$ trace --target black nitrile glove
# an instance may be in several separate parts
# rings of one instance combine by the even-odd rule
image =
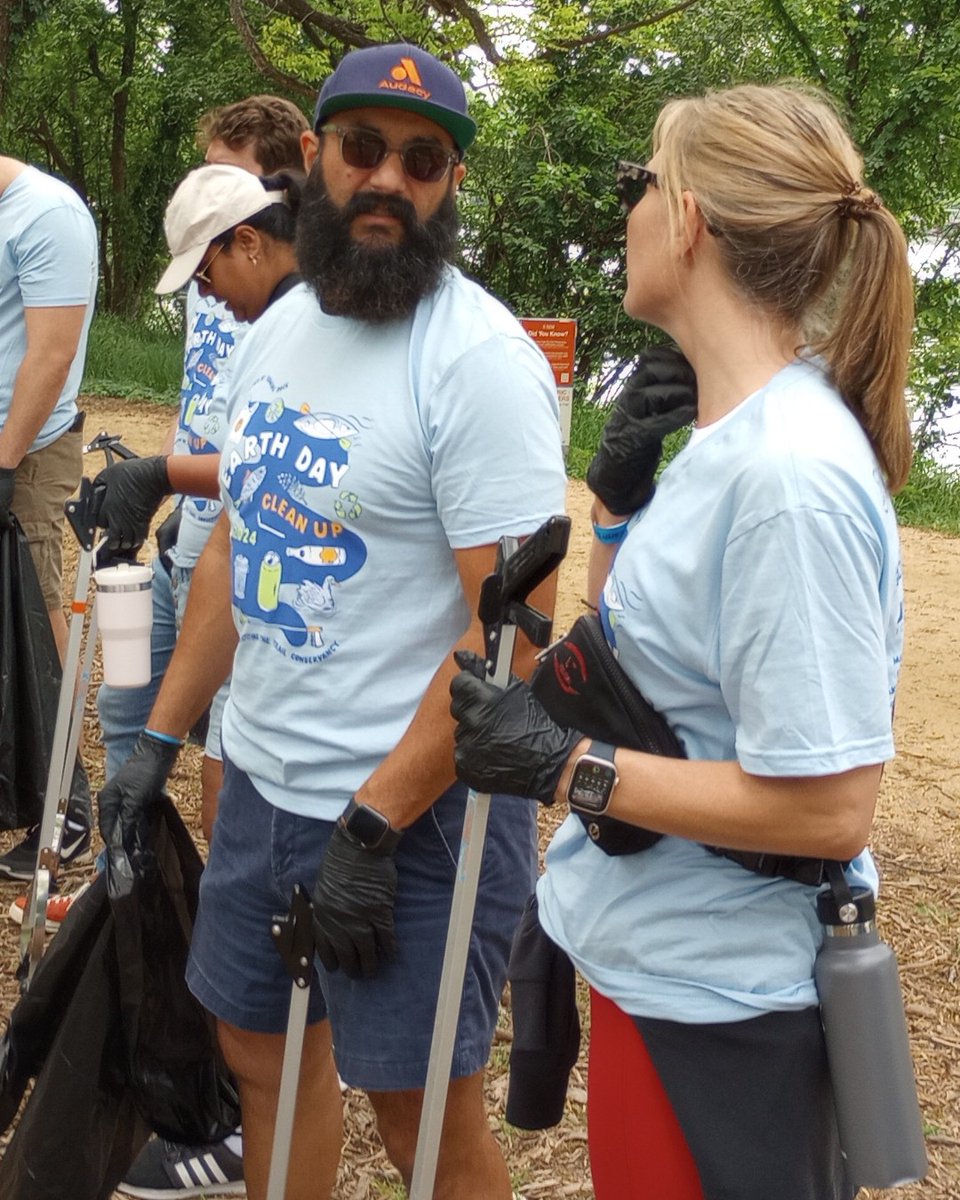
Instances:
[[[105,786],[98,796],[99,827],[108,855],[110,871],[121,877],[141,876],[149,872],[153,859],[150,836],[151,812],[159,800],[180,748],[177,744],[164,742],[143,731],[139,737],[132,755]]]
[[[142,544],[148,535],[150,522],[162,501],[172,490],[168,476],[166,459],[163,455],[118,461],[101,471],[94,481],[94,488],[101,485],[105,489],[97,514],[97,525],[106,532],[107,543],[111,550],[129,550]]]
[[[11,524],[10,517],[12,509],[15,480],[15,468],[0,467],[0,529],[8,528]]]
[[[475,653],[455,651],[454,658],[462,672],[451,681],[451,713],[458,722],[455,738],[455,767],[459,778],[480,793],[504,793],[538,800],[547,805],[552,804],[557,785],[573,748],[583,736],[579,731],[564,729],[552,719],[525,682],[513,676],[504,690],[483,680],[483,661]]]
[[[697,384],[694,372],[680,351],[666,347],[654,347],[641,355],[637,366],[620,393],[603,431],[599,447],[587,471],[587,485],[613,515],[630,515],[647,502],[653,491],[655,473],[660,461],[663,438],[695,419],[697,408]]]
[[[365,848],[357,837],[346,830],[338,822],[328,844],[313,891],[313,924],[317,954],[327,971],[341,969],[352,979],[373,978],[382,961],[395,958],[397,950],[393,911],[397,884],[397,869],[392,853]]]

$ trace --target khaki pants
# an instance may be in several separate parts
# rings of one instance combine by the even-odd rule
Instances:
[[[16,470],[12,509],[18,518],[28,540],[48,612],[57,609],[62,605],[62,547],[64,524],[64,504],[78,487],[82,471],[82,454],[83,434],[79,432],[65,432],[54,442],[40,450],[26,455]]]

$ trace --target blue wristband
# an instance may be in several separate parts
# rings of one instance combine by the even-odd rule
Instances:
[[[593,531],[595,536],[601,543],[608,544],[617,544],[623,541],[627,534],[629,523],[629,519],[612,526],[603,526],[593,522]]]
[[[184,746],[184,741],[172,735],[145,728],[143,732],[148,736],[158,741],[163,743],[180,747]]]

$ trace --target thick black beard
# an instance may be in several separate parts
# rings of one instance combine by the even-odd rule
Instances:
[[[436,212],[425,222],[421,223],[412,204],[402,197],[359,191],[341,209],[330,200],[317,162],[311,172],[303,191],[298,217],[296,246],[300,272],[328,313],[381,324],[409,316],[421,299],[437,288],[446,265],[455,257],[457,246],[458,220],[453,190],[448,191]],[[370,245],[355,242],[350,233],[351,223],[359,215],[380,211],[403,222],[404,236],[402,242]]]

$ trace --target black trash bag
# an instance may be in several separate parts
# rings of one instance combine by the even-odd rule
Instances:
[[[0,829],[18,829],[41,822],[61,680],[61,667],[49,617],[26,537],[15,515],[9,527],[0,530]]]
[[[509,1062],[509,1081],[505,1115],[509,1123],[525,1130],[539,1130],[555,1126],[562,1118],[570,1073],[578,1057],[580,1042],[580,1025],[576,1002],[575,970],[569,956],[550,939],[540,924],[537,898],[534,893],[528,900],[514,937],[508,969],[511,993],[511,1009],[514,1033]]]
[[[127,1058],[127,1075],[141,1115],[154,1131],[172,1141],[194,1144],[216,1142],[239,1125],[239,1100],[235,1085],[219,1051],[213,1019],[189,991],[184,976],[197,905],[202,860],[172,801],[164,795],[154,811],[153,859],[149,869],[139,876],[112,856],[106,873],[117,942],[121,1012]]]
[[[108,1200],[150,1135],[126,1078],[114,930],[102,877],[77,901],[38,967],[27,993],[15,1007],[0,1052],[0,1073],[4,1129],[10,1123],[30,1075],[39,1072],[32,1092],[0,1163],[0,1200]]]
[[[183,974],[196,906],[201,859],[171,801],[165,797],[155,812],[153,868],[148,879],[137,880],[111,868],[110,895],[106,872],[75,902],[36,970],[28,990],[15,1007],[0,1046],[0,1133],[12,1122],[30,1077],[37,1081],[0,1165],[0,1200],[108,1200],[152,1130],[172,1140],[191,1144],[218,1140],[239,1123],[238,1095],[217,1047],[212,1020],[187,989]]]

